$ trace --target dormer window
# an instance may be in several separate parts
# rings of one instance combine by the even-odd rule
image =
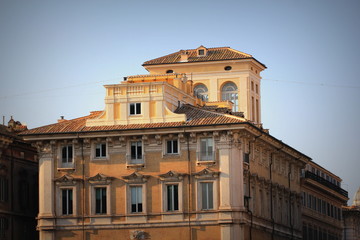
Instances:
[[[200,57],[208,55],[207,54],[207,49],[203,46],[201,44],[201,46],[197,48],[197,56]]]
[[[169,74],[175,72],[172,70],[167,70],[166,73]]]
[[[141,113],[141,103],[130,103],[130,115],[140,115]]]

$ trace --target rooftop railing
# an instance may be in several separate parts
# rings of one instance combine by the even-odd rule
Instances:
[[[305,171],[304,177],[307,178],[311,179],[318,182],[319,183],[337,192],[346,197],[348,197],[348,192],[340,187],[334,184],[319,176],[309,171]]]

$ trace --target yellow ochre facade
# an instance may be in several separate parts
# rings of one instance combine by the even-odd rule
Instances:
[[[206,48],[201,46],[196,49],[184,50],[148,61],[142,64],[151,74],[131,76],[119,84],[106,85],[105,110],[93,112],[88,116],[71,120],[61,119],[57,123],[29,130],[22,134],[23,138],[37,146],[39,154],[39,202],[38,228],[41,240],[96,239],[217,239],[227,240],[238,239],[302,239],[302,212],[301,169],[312,159],[270,135],[268,130],[262,128],[260,110],[260,72],[267,67],[250,55],[228,48]]]

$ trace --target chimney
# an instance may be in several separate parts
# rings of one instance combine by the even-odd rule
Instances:
[[[66,121],[66,119],[64,119],[64,116],[60,116],[60,119],[58,119],[58,123],[60,123]]]
[[[180,62],[187,62],[188,60],[188,52],[183,50],[181,50],[180,55],[181,57]]]
[[[16,123],[15,122],[13,118],[13,116],[11,116],[11,118],[8,122],[8,127],[15,128]]]

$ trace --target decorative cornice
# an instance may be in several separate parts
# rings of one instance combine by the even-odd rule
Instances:
[[[77,181],[78,182],[83,180],[79,178],[75,178],[69,175],[66,174],[61,177],[54,179],[54,181],[56,184],[57,185],[62,185],[71,186],[76,185]]]
[[[92,177],[90,177],[86,180],[88,180],[90,184],[110,184],[111,182],[114,178],[112,177],[110,177],[100,173],[98,173],[98,174]]]
[[[212,169],[206,168],[198,172],[192,174],[196,177],[194,178],[201,179],[213,179],[218,177],[220,173],[221,172],[210,170]]]
[[[175,172],[177,171],[172,171],[172,170],[164,174],[160,174],[159,177],[161,181],[179,181],[183,180],[183,176],[186,174],[180,173]]]
[[[122,178],[125,182],[130,183],[143,183],[147,182],[147,179],[151,176],[147,175],[144,175],[138,172],[134,172],[131,174],[126,176],[122,176]]]

